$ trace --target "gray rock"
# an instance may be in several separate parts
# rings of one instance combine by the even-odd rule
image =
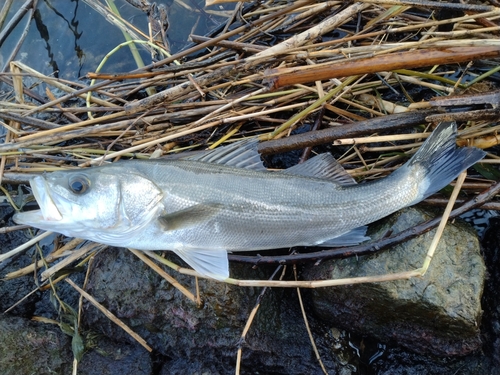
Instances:
[[[149,375],[153,373],[153,364],[149,353],[143,347],[138,344],[118,343],[104,337],[100,336],[94,338],[95,347],[84,354],[78,366],[78,375]]]
[[[66,374],[71,373],[72,354],[70,354],[71,346],[70,338],[62,333],[59,327],[51,325],[33,322],[22,318],[0,315],[0,339],[2,344],[0,346],[0,374],[5,375],[33,374],[42,375]]]
[[[484,284],[485,266],[480,251],[478,239],[474,232],[464,225],[447,225],[429,269],[423,278],[315,289],[312,296],[315,311],[323,320],[337,327],[345,328],[363,335],[369,335],[387,343],[396,343],[418,353],[440,355],[465,355],[480,348],[479,327],[482,312],[480,302]],[[333,279],[386,274],[415,269],[421,267],[434,233],[432,231],[393,248],[371,256],[327,261],[317,266],[308,266],[303,274],[306,279]],[[420,209],[411,208],[402,211],[382,221],[374,233],[369,233],[374,240],[391,230],[395,233],[427,220],[431,217]]]
[[[35,374],[40,375],[72,374],[73,362],[73,355],[71,351],[71,337],[64,335],[57,325],[36,322],[21,318],[5,315],[0,315],[0,339],[2,343],[0,347],[0,374],[5,375]],[[138,345],[133,345],[125,343],[116,343],[104,337],[95,337],[95,347],[87,351],[78,365],[78,375],[148,375],[152,373],[152,363],[148,352]]]
[[[121,249],[110,249],[98,255],[89,279],[88,292],[145,339],[163,359],[161,374],[234,374],[238,346],[245,324],[259,296],[260,288],[247,288],[234,286],[215,281],[200,280],[200,288],[204,306],[198,307],[128,251]],[[267,291],[256,317],[242,346],[242,373],[305,374],[323,374],[313,354],[294,290],[271,289]],[[131,337],[90,305],[86,303],[83,318],[84,324],[118,342],[134,342]],[[268,277],[263,270],[253,271],[247,266],[232,265],[231,270],[241,278]],[[194,278],[175,274],[176,279],[190,290],[195,291]],[[335,366],[330,360],[331,369]]]

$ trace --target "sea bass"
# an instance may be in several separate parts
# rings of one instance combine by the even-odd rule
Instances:
[[[387,177],[375,181],[357,184],[330,154],[320,154],[303,163],[279,172],[270,172],[265,169],[256,150],[257,141],[243,141],[183,159],[130,160],[81,170],[54,172],[35,177],[29,183],[41,210],[18,213],[14,217],[15,222],[113,246],[134,248],[140,250],[171,250],[201,274],[220,280],[230,277],[227,252],[263,250],[296,246],[332,246],[353,245],[368,239],[365,235],[366,225],[407,206],[413,205],[446,186],[464,170],[484,157],[486,152],[472,147],[456,148],[456,125],[452,123],[441,123],[408,162]]]

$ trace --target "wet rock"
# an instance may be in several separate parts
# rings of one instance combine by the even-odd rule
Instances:
[[[463,357],[441,357],[425,356],[395,348],[390,348],[381,359],[372,364],[370,369],[365,373],[381,375],[419,375],[424,374],[428,375],[459,374],[463,375],[476,374],[480,374],[499,375],[498,368],[494,366],[490,358],[479,355],[471,355]]]
[[[500,217],[490,219],[490,226],[486,231],[483,239],[484,253],[488,275],[485,286],[485,291],[482,303],[484,311],[482,328],[483,340],[485,343],[485,352],[489,355],[491,355],[497,366],[500,364],[500,296],[499,288],[500,278]]]
[[[37,281],[42,270],[38,269],[36,273],[33,272],[24,276],[11,279],[4,279],[0,281],[0,312],[4,312],[7,310],[13,315],[30,319],[33,316],[39,316],[51,319],[58,320],[59,316],[58,307],[51,298],[52,290],[50,289],[43,292],[37,290],[41,283]],[[5,263],[0,263],[0,278],[3,278],[10,273],[14,273],[27,266],[32,264],[35,259],[39,259],[38,251],[34,246],[15,257],[11,258]],[[64,283],[59,283],[54,286],[60,300],[69,305],[74,307],[78,305],[79,293],[68,284]],[[19,231],[0,236],[0,241],[8,250],[13,249],[31,239],[26,232]],[[48,253],[53,247],[53,242],[56,236],[50,236],[50,240],[39,244],[44,254]],[[73,281],[81,285],[85,277],[85,273],[79,273],[71,276]]]
[[[57,326],[33,322],[26,319],[4,315],[0,315],[0,339],[2,343],[0,346],[0,373],[4,375],[35,374],[40,375],[67,374],[71,372],[71,368],[72,356],[70,352],[71,345],[69,337],[64,335]]]
[[[377,338],[383,342],[401,345],[417,353],[440,355],[465,355],[480,348],[479,327],[482,312],[480,303],[485,277],[485,269],[477,237],[473,231],[464,225],[447,225],[428,271],[423,278],[315,289],[312,294],[314,308],[319,317],[335,326]],[[391,249],[371,256],[328,261],[316,266],[309,266],[303,274],[306,279],[333,279],[386,274],[415,269],[421,267],[433,235],[432,231]],[[374,240],[391,230],[395,233],[427,220],[431,217],[420,209],[411,208],[402,211],[382,221],[371,235]]]
[[[30,276],[8,280],[0,280],[0,313],[10,308],[25,296],[30,295],[23,304],[20,304],[12,310],[12,314],[25,317],[31,317],[34,311],[35,307],[34,303],[40,299],[40,293],[30,293],[37,287]],[[4,278],[8,273],[16,271],[32,263],[32,258],[35,253],[34,247],[24,252],[20,253],[0,263],[0,278]],[[5,253],[30,240],[23,231],[14,231],[0,235],[0,242],[2,245],[1,253]],[[13,225],[12,219],[13,211],[10,207],[0,206],[0,225]]]
[[[71,338],[63,333],[57,325],[34,322],[27,319],[5,315],[0,315],[0,339],[2,343],[0,347],[0,374],[5,375],[35,374],[40,375],[71,374],[73,366],[73,355],[71,351]],[[139,346],[125,343],[116,344],[104,337],[97,337],[95,347],[87,351],[78,365],[78,375],[148,375],[152,373],[152,364],[149,354]]]
[[[122,249],[111,249],[98,255],[89,279],[89,292],[98,300],[146,340],[162,359],[160,374],[225,374],[234,373],[238,344],[242,343],[242,373],[305,374],[322,374],[321,370],[314,356],[298,305],[296,292],[292,290],[268,290],[244,343],[239,340],[252,309],[257,301],[261,289],[237,287],[214,281],[199,280],[203,305],[198,307],[129,252]],[[85,324],[118,342],[132,342],[132,338],[93,307],[87,304],[83,318]],[[175,274],[178,281],[194,292],[193,278]],[[255,271],[246,274],[240,270],[239,278],[255,278]],[[331,370],[335,366],[330,360]]]
[[[81,361],[78,366],[78,374],[83,375],[148,375],[152,374],[153,364],[150,355],[143,347],[138,344],[118,343],[101,336],[94,337],[95,348],[85,353]]]

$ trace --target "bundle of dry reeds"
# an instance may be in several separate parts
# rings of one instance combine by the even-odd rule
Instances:
[[[488,78],[499,69],[494,60],[500,55],[500,44],[497,38],[500,8],[486,5],[463,5],[450,3],[394,1],[382,6],[368,1],[347,4],[338,1],[318,2],[305,0],[291,3],[275,1],[245,6],[238,5],[221,33],[211,37],[191,36],[196,46],[126,74],[90,73],[91,85],[64,81],[43,75],[16,61],[10,62],[10,71],[1,78],[12,85],[12,94],[0,102],[0,117],[6,132],[4,142],[0,145],[1,171],[4,181],[25,180],[31,174],[63,168],[82,167],[124,157],[148,158],[200,145],[214,147],[223,142],[256,134],[263,140],[281,139],[306,122],[313,122],[322,108],[322,132],[315,140],[304,143],[285,141],[283,150],[337,140],[333,144],[353,146],[341,160],[357,166],[351,171],[355,176],[384,174],[387,165],[401,159],[403,151],[414,148],[425,135],[412,133],[406,126],[425,122],[422,118],[397,125],[405,126],[408,134],[387,135],[388,130],[371,127],[371,120],[424,107],[437,108],[436,103],[424,100],[434,96],[452,96],[466,92],[463,103],[448,104],[458,109],[472,96],[494,88],[494,81]],[[455,116],[458,121],[468,122],[461,134],[468,141],[485,148],[496,144],[496,116],[490,112]],[[23,84],[27,76],[38,81],[45,89],[46,97],[35,95]],[[366,121],[362,130],[354,133],[339,131],[358,121]],[[162,48],[159,41],[149,40],[137,34],[145,43]],[[393,144],[399,140],[415,140],[402,146]],[[262,152],[268,153],[274,150],[262,143]],[[431,121],[440,121],[431,110]],[[56,98],[54,91],[67,93]],[[377,137],[379,131],[385,131],[386,135]]]

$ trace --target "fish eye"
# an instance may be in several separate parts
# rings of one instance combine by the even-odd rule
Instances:
[[[70,190],[75,194],[76,194],[80,195],[85,193],[90,187],[90,181],[86,176],[82,175],[74,175],[69,178],[68,185]]]

